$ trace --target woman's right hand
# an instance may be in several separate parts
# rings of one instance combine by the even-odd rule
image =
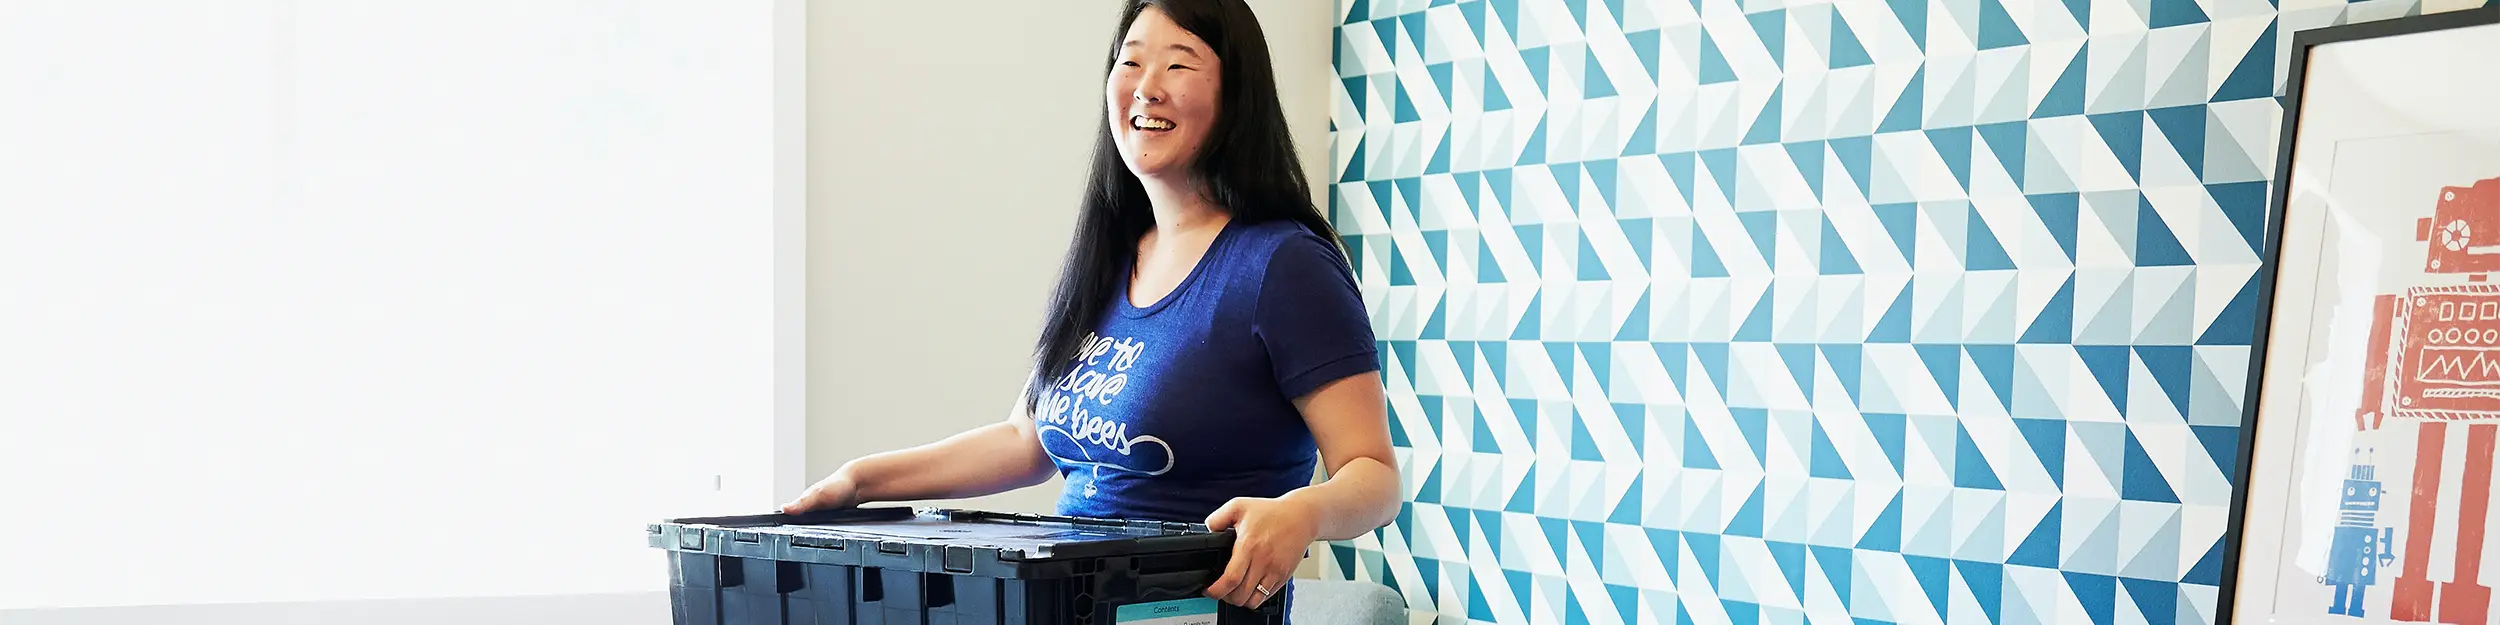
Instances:
[[[795,499],[781,506],[782,514],[799,514],[809,512],[846,509],[860,505],[859,489],[849,471],[836,471],[835,473],[815,483]]]

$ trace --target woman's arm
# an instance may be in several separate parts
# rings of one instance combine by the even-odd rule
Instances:
[[[1278,499],[1236,498],[1211,515],[1208,523],[1213,530],[1237,530],[1235,553],[1223,577],[1209,587],[1208,596],[1252,608],[1270,599],[1299,565],[1310,544],[1317,540],[1351,540],[1392,522],[1401,507],[1401,484],[1389,437],[1384,391],[1377,371],[1349,377],[1330,383],[1295,401],[1318,444],[1328,477],[1325,481],[1293,491]]]
[[[785,513],[853,507],[867,503],[970,498],[1000,493],[1043,483],[1053,474],[1055,467],[1039,444],[1035,424],[1019,402],[1005,421],[969,430],[934,443],[862,457],[848,463],[783,507]]]

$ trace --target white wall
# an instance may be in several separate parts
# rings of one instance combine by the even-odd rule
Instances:
[[[776,454],[777,407],[797,407],[797,359],[799,229],[797,142],[780,142],[802,76],[774,47],[796,44],[796,2],[442,0],[411,4],[222,0],[215,2],[98,1],[0,4],[0,258],[0,482],[0,512],[21,535],[0,567],[0,622],[15,608],[652,592],[667,584],[662,552],[644,546],[643,524],[664,516],[765,510],[799,465]]]
[[[810,4],[809,99],[809,475],[819,477],[858,455],[926,442],[1003,418],[1021,385],[1044,302],[1069,236],[1092,142],[1102,117],[1104,59],[1117,27],[1118,2],[991,0],[950,5],[941,15],[915,3],[817,0]],[[1324,200],[1333,0],[1254,0],[1279,72],[1281,94],[1318,202]],[[955,505],[1048,512],[1059,490],[1055,481],[1043,487]]]

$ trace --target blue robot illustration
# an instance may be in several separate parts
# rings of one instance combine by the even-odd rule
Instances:
[[[2392,549],[2395,527],[2377,527],[2376,518],[2382,497],[2382,483],[2375,478],[2375,464],[2366,460],[2351,466],[2342,491],[2339,522],[2333,531],[2326,573],[2320,577],[2322,582],[2335,588],[2329,613],[2359,618],[2364,616],[2364,596],[2367,589],[2377,584],[2379,569],[2393,565],[2396,559]]]

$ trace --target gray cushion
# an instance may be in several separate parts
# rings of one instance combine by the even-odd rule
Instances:
[[[1397,593],[1382,585],[1370,582],[1335,580],[1297,579],[1294,584],[1289,620],[1296,625],[1405,625],[1408,621],[1405,601]]]

